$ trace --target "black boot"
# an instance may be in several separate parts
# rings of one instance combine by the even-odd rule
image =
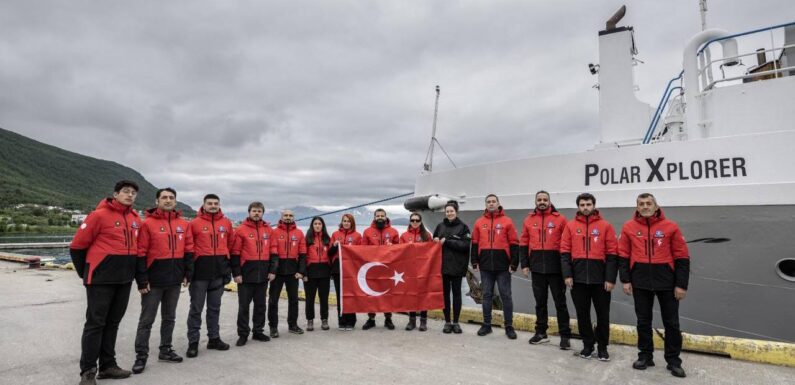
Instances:
[[[415,329],[416,327],[416,317],[410,317],[410,318],[405,328],[406,331],[411,331]]]
[[[214,338],[209,340],[207,344],[207,349],[211,349],[215,350],[224,351],[229,349],[230,345],[222,341],[219,336],[219,338]]]
[[[145,369],[145,368],[147,361],[147,357],[145,356],[138,356],[135,361],[134,364],[131,369],[133,374],[138,374],[142,373]]]
[[[190,344],[189,342],[189,347],[185,355],[189,358],[193,358],[197,356],[198,354],[198,342],[191,342]]]
[[[420,325],[418,329],[418,330],[422,332],[427,331],[427,319],[425,318],[421,318],[420,321]]]
[[[169,348],[161,350],[158,356],[158,360],[162,362],[179,363],[183,361],[183,358],[176,353],[173,349]]]

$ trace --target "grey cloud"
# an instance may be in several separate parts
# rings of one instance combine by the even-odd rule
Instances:
[[[352,205],[412,190],[427,150],[433,114],[433,85],[442,85],[438,138],[458,165],[582,150],[591,146],[598,137],[598,97],[585,64],[598,61],[597,32],[621,3],[617,0],[597,2],[566,1],[430,2],[420,0],[399,2],[338,1],[245,2],[145,1],[121,3],[85,1],[3,2],[0,8],[0,122],[3,127],[66,149],[132,166],[157,185],[177,187],[181,198],[196,208],[205,192],[221,193],[226,208],[244,208],[252,200],[264,200],[271,208],[298,205]],[[696,3],[645,1],[631,3],[624,24],[633,25],[643,61],[637,74],[641,99],[655,103],[663,85],[681,69],[681,47],[699,28]],[[792,8],[786,0],[772,0],[759,4],[711,1],[709,23],[740,31],[782,21],[775,10]],[[438,150],[435,162],[439,169],[451,167]]]

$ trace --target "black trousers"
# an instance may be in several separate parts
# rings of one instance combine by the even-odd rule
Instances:
[[[306,298],[305,305],[305,314],[307,320],[314,320],[315,316],[315,309],[314,305],[315,301],[315,297],[319,294],[320,310],[320,316],[321,320],[327,320],[329,316],[328,302],[330,290],[330,277],[323,277],[321,278],[310,278],[304,282],[305,294]]]
[[[535,332],[541,334],[546,334],[548,327],[548,292],[551,292],[555,307],[559,329],[559,332],[562,337],[571,337],[570,319],[565,295],[566,289],[562,274],[545,274],[532,272],[532,288],[536,304],[535,309],[537,318],[535,328]]]
[[[253,300],[253,315],[252,317],[254,334],[263,334],[264,330],[266,315],[266,294],[268,282],[260,283],[242,283],[238,285],[238,300],[239,306],[237,320],[237,331],[239,336],[247,337],[252,330],[249,326],[249,309]]]
[[[604,289],[604,284],[583,284],[575,282],[571,292],[572,299],[575,305],[577,316],[579,333],[582,339],[585,348],[594,348],[594,341],[601,348],[606,348],[609,343],[609,318],[611,297],[611,293]],[[591,319],[591,306],[592,302],[597,318],[597,323],[594,334],[594,330]]]
[[[337,297],[337,302],[338,324],[339,327],[346,327],[344,326],[354,327],[357,321],[356,313],[348,313],[342,314],[341,311],[342,294],[340,290],[340,283],[341,277],[337,274],[333,274],[332,277],[334,286]]]
[[[278,325],[278,305],[283,285],[286,289],[288,298],[288,314],[287,319],[289,327],[297,326],[298,310],[298,280],[292,275],[277,275],[272,282],[269,290],[268,311],[268,323],[271,328],[276,328]]]
[[[159,347],[160,351],[169,351],[172,347],[172,339],[176,316],[176,309],[180,295],[180,284],[166,287],[151,287],[149,293],[141,295],[141,312],[137,329],[135,343],[136,357],[148,357],[149,349],[149,341],[152,327],[159,307],[161,311],[160,342]]]
[[[82,350],[80,362],[81,373],[97,367],[97,361],[99,361],[99,370],[103,370],[117,365],[115,357],[115,346],[119,324],[125,314],[129,300],[131,287],[131,282],[124,284],[94,285],[85,285],[87,300],[86,319],[81,340]]]
[[[462,305],[461,286],[463,277],[443,274],[443,283],[444,307],[443,311],[446,323],[451,323],[451,292],[452,294],[452,306],[453,314],[452,313],[453,323],[458,323],[461,311]]]
[[[673,290],[655,291],[633,288],[633,295],[637,320],[639,358],[652,359],[654,350],[652,328],[654,298],[656,296],[659,303],[663,324],[665,329],[664,348],[664,356],[667,363],[676,366],[680,366],[683,360],[679,357],[682,347],[682,338],[678,314],[679,302],[675,299]]]

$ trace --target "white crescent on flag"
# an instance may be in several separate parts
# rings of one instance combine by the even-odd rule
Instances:
[[[380,291],[380,292],[372,290],[368,285],[366,276],[369,269],[376,266],[388,267],[384,264],[379,262],[370,262],[361,266],[359,270],[357,275],[357,279],[360,289],[366,294],[370,296],[380,296],[388,292],[390,290]]]

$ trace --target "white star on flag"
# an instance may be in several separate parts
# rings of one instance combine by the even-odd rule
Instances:
[[[404,273],[398,273],[395,269],[393,277],[391,279],[396,283],[393,285],[398,286],[396,285],[400,282],[405,282],[403,278]]]

